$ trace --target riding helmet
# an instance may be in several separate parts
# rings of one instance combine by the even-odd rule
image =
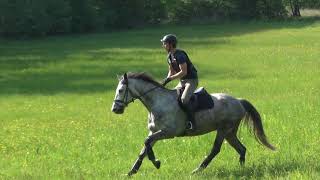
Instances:
[[[173,34],[168,34],[164,36],[161,40],[161,42],[163,42],[171,44],[175,47],[176,47],[177,43],[177,37]]]

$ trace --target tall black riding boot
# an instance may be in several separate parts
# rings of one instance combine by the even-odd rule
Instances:
[[[196,129],[195,116],[195,114],[192,104],[189,103],[189,104],[185,106],[185,110],[188,117],[188,122],[189,120],[187,127],[187,129],[193,130]]]

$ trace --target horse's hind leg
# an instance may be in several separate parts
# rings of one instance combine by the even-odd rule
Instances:
[[[225,137],[225,132],[221,130],[218,130],[217,133],[215,141],[212,149],[210,153],[203,161],[198,168],[193,171],[192,173],[196,173],[205,169],[215,156],[220,152],[221,146]]]
[[[241,143],[236,135],[236,131],[233,131],[233,132],[227,135],[226,138],[226,139],[231,146],[239,153],[240,157],[239,161],[241,165],[244,165],[245,161],[245,158],[246,150],[245,146]]]

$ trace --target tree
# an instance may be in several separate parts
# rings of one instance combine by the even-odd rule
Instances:
[[[300,9],[302,5],[302,0],[289,0],[291,10],[292,14],[292,16],[296,17],[300,17],[301,16]]]
[[[0,35],[5,36],[41,36],[54,34],[87,32],[94,32],[112,29],[129,28],[151,24],[157,24],[167,20],[177,23],[186,22],[193,20],[199,20],[208,19],[216,21],[221,21],[227,19],[242,19],[265,18],[269,19],[279,17],[285,15],[284,4],[291,7],[293,16],[300,16],[300,7],[320,6],[319,0],[0,0]]]

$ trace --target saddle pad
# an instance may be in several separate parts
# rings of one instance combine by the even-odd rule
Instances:
[[[196,104],[194,104],[195,110],[196,112],[201,110],[210,109],[214,107],[214,103],[213,99],[212,99],[210,94],[202,87],[198,89],[194,92],[194,95],[195,97],[191,99],[195,102],[192,102]]]

